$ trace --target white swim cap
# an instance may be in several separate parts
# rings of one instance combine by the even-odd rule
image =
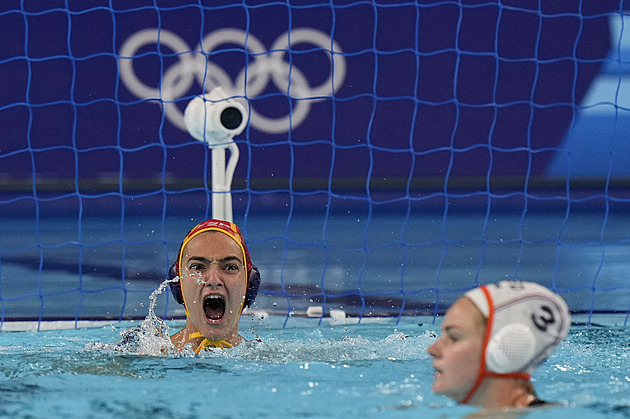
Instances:
[[[530,374],[549,356],[566,336],[570,325],[570,315],[566,302],[558,295],[537,283],[513,281],[502,281],[495,284],[484,285],[468,292],[464,295],[472,300],[487,320],[487,325],[485,353],[485,370],[492,373],[505,374],[520,372]]]

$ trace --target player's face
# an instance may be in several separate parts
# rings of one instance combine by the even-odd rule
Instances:
[[[428,348],[428,352],[433,358],[433,366],[435,371],[432,389],[434,393],[447,396],[459,402],[463,401],[473,387],[479,373],[485,329],[485,318],[470,299],[463,297],[451,306],[445,316],[442,326],[442,334],[437,341]]]
[[[187,243],[182,256],[182,290],[189,317],[187,321],[193,330],[201,333],[206,338],[212,340],[225,340],[231,343],[238,340],[238,324],[244,301],[246,288],[246,269],[241,248],[235,241],[225,234],[211,231],[202,233],[194,237]]]

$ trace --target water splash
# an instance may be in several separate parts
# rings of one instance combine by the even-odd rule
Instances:
[[[141,325],[142,326],[149,330],[153,329],[158,334],[168,336],[168,332],[169,328],[163,320],[155,314],[155,308],[157,304],[157,298],[166,288],[171,283],[179,282],[180,278],[181,277],[177,276],[176,277],[163,281],[157,289],[150,294],[149,299],[149,304],[148,313]]]
[[[138,325],[121,332],[121,338],[116,344],[92,344],[89,349],[99,349],[118,352],[122,352],[126,354],[133,354],[155,356],[159,356],[178,352],[170,339],[169,326],[159,317],[155,313],[155,308],[157,304],[157,299],[171,283],[178,282],[180,278],[178,276],[163,281],[157,289],[150,294],[149,301],[148,313],[144,320]]]
[[[356,335],[343,337],[324,337],[318,329],[308,335],[304,331],[299,339],[269,338],[258,341],[245,342],[229,351],[218,351],[218,353],[203,353],[201,356],[231,358],[259,362],[267,364],[282,364],[312,362],[335,363],[358,363],[374,361],[401,362],[416,361],[428,362],[429,356],[425,349],[433,342],[432,334],[428,332],[419,333],[412,336],[397,330],[382,337]]]
[[[186,267],[183,268],[183,269],[187,275],[188,275],[195,281],[197,285],[203,285],[206,283],[206,279],[204,277],[201,272],[193,271]],[[180,277],[178,276],[174,278],[178,281],[179,281]]]

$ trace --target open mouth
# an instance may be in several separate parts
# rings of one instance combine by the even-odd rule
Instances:
[[[218,295],[208,295],[204,300],[203,306],[205,315],[209,320],[216,321],[220,320],[224,317],[225,311],[225,301],[223,297]]]

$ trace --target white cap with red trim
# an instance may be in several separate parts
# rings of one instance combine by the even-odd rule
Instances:
[[[491,328],[485,351],[486,370],[493,373],[504,374],[519,372],[532,374],[541,363],[550,356],[560,342],[566,337],[571,323],[569,310],[566,303],[560,296],[543,286],[532,282],[502,281],[495,284],[484,285],[468,292],[464,295],[471,299],[488,321],[487,327]]]

